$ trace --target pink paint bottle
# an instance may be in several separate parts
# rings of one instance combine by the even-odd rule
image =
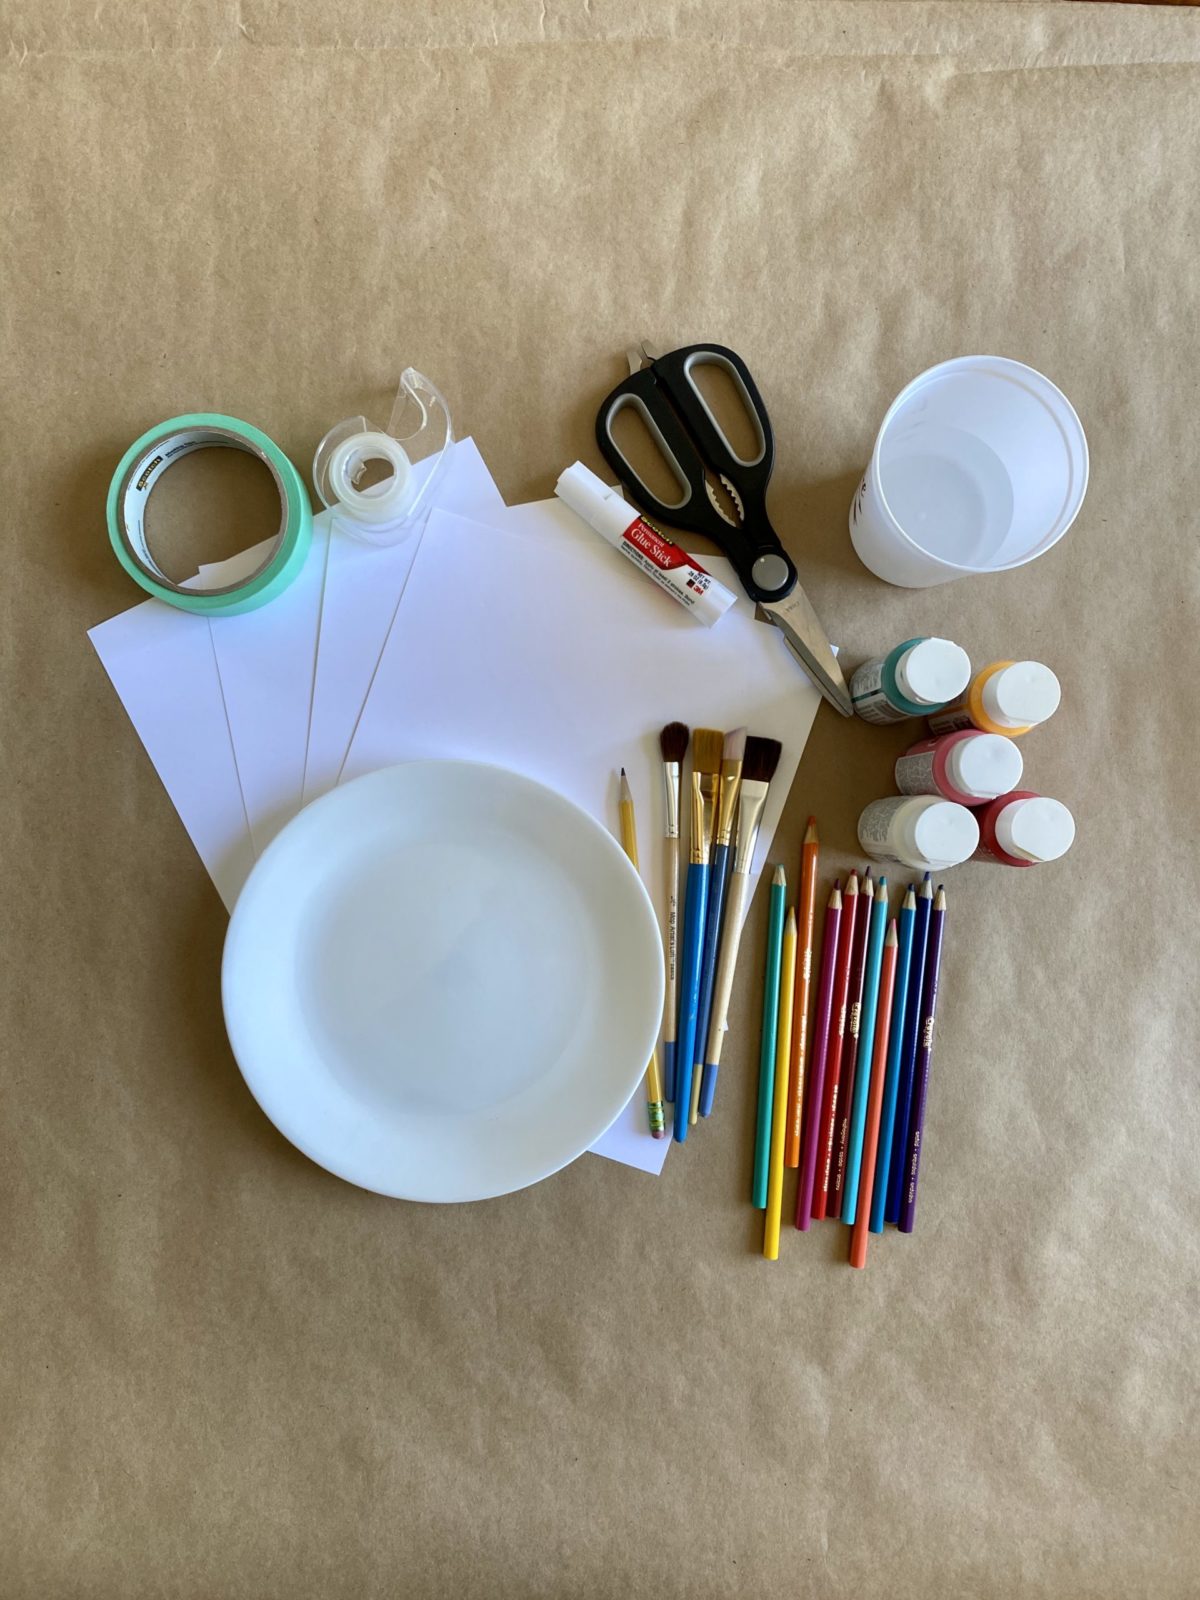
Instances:
[[[995,799],[978,813],[980,828],[980,843],[972,859],[1019,867],[1025,867],[1058,859],[1069,849],[1075,837],[1075,823],[1070,810],[1060,802],[1029,791],[1018,790]]]
[[[895,776],[898,789],[905,795],[929,794],[937,795],[967,807],[976,807],[1014,791],[1021,780],[1024,760],[1018,747],[1011,739],[995,734],[969,729],[927,738],[910,747],[896,762]]]

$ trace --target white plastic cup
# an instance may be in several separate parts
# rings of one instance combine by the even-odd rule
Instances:
[[[927,587],[972,574],[1007,570],[1029,562],[1055,544],[1073,523],[1085,495],[1089,468],[1087,441],[1075,410],[1054,383],[1027,365],[999,357],[970,355],[932,366],[903,389],[886,413],[850,513],[850,536],[859,558],[875,575],[899,587]]]

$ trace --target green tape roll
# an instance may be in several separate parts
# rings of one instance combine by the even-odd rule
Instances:
[[[148,594],[186,611],[211,616],[233,615],[253,610],[277,596],[296,578],[304,564],[311,544],[312,513],[307,491],[297,469],[267,435],[247,423],[225,415],[200,413],[171,418],[153,427],[130,447],[116,469],[107,497],[108,533],[115,553],[125,570]],[[238,448],[262,461],[272,473],[281,501],[280,530],[262,566],[239,583],[218,589],[196,590],[177,585],[162,572],[150,551],[145,532],[145,506],[155,482],[172,463],[193,450],[210,447]]]

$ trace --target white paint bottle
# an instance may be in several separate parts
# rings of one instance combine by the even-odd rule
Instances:
[[[853,674],[849,687],[856,715],[875,724],[888,724],[932,714],[964,692],[970,679],[971,667],[966,651],[951,641],[935,637],[919,637],[906,640],[886,654],[862,664]]]
[[[971,811],[958,803],[930,795],[902,796],[876,800],[865,808],[858,822],[858,838],[863,851],[875,860],[897,862],[916,871],[940,871],[968,860],[978,848],[980,837],[979,824]]]

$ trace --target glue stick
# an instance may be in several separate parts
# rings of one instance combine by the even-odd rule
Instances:
[[[933,794],[972,808],[1015,790],[1023,773],[1023,761],[1019,747],[1008,738],[974,729],[967,729],[925,739],[910,747],[895,763],[896,787],[905,795]]]
[[[933,637],[919,637],[906,640],[885,655],[862,664],[851,677],[850,690],[856,715],[874,724],[888,724],[931,714],[959,696],[969,683],[971,668],[966,652],[949,640]]]
[[[868,805],[860,816],[858,827],[859,842],[865,853],[879,861],[893,861],[917,871],[940,871],[968,860],[979,846],[980,828],[972,811],[959,804],[936,796],[919,795],[880,799]]]
[[[929,717],[930,732],[936,734],[972,728],[1016,739],[1049,718],[1059,706],[1061,691],[1058,679],[1051,669],[1036,661],[1005,661],[993,662],[977,673],[960,699]]]
[[[708,627],[718,621],[735,601],[736,595],[709,574],[692,557],[664,535],[584,465],[578,462],[563,471],[556,485],[556,494],[597,533]]]
[[[1070,848],[1075,836],[1075,824],[1071,811],[1059,801],[1028,791],[1017,790],[997,798],[979,812],[980,842],[973,859],[1017,867],[1025,867],[1058,859]]]

